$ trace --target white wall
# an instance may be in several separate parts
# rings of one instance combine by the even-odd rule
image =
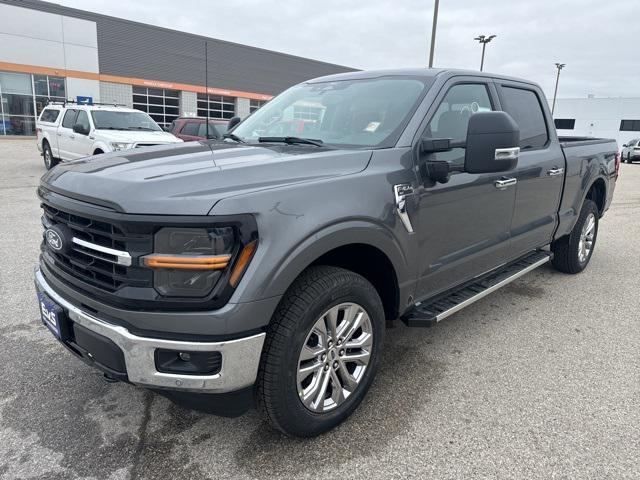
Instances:
[[[558,135],[593,136],[598,137],[615,138],[618,142],[619,147],[634,138],[640,138],[640,132],[628,131],[619,131],[621,119],[630,120],[640,120],[640,98],[579,98],[575,99],[557,99],[554,115],[555,119],[576,119],[574,130],[558,130]]]
[[[5,62],[33,66],[65,69],[95,73],[99,73],[97,34],[97,28],[95,22],[4,4],[0,4],[0,62]],[[84,80],[73,78],[67,78],[68,96],[84,95],[93,96],[95,101],[99,101],[99,82],[95,80]]]

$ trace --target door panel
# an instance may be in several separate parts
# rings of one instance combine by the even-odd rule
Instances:
[[[91,150],[93,144],[93,140],[89,138],[90,134],[85,135],[78,133],[71,131],[74,138],[71,139],[70,146],[70,155],[75,159],[82,158],[90,155],[93,153]],[[75,124],[80,124],[86,127],[91,131],[91,126],[87,112],[83,110],[80,110],[74,123]]]
[[[72,109],[68,109],[65,113],[61,122],[61,124],[57,131],[57,135],[59,152],[59,157],[64,160],[70,160],[75,158],[71,151],[71,144],[75,135],[72,129],[74,123],[77,116],[77,110]]]
[[[419,226],[418,230],[421,259],[416,299],[420,300],[434,295],[497,267],[506,261],[509,248],[509,231],[515,198],[515,186],[497,189],[494,181],[504,178],[511,178],[510,172],[483,174],[451,173],[449,182],[442,184],[434,184],[425,179],[425,186],[418,189],[419,201]],[[426,126],[422,136],[432,138],[451,138],[455,140],[465,140],[469,117],[475,112],[495,110],[496,98],[490,93],[489,84],[476,81],[453,81],[443,89],[443,93],[435,102],[438,106]],[[464,164],[464,149],[454,149],[448,152],[432,154],[428,160],[445,161],[460,166]]]
[[[521,84],[502,83],[498,90],[503,110],[511,115],[521,129],[520,144],[521,149],[515,175],[517,179],[515,207],[511,227],[511,245],[509,258],[515,258],[535,249],[550,243],[558,221],[558,209],[564,180],[565,158],[561,148],[549,126],[553,125],[547,112],[542,94],[532,87],[522,88]]]

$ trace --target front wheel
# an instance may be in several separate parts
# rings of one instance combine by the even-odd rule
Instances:
[[[581,272],[587,265],[593,253],[597,237],[599,216],[599,212],[596,205],[592,200],[586,199],[583,205],[577,222],[569,235],[561,238],[552,243],[551,249],[554,254],[552,263],[555,268],[560,271],[573,274]]]
[[[287,291],[269,326],[258,375],[257,388],[257,404],[271,425],[288,435],[303,437],[315,436],[333,428],[350,416],[363,399],[376,373],[382,349],[385,321],[382,303],[374,287],[363,277],[350,271],[330,266],[318,266],[307,269]]]
[[[44,140],[43,145],[43,158],[46,170],[48,170],[54,167],[58,163],[58,159],[53,157],[51,148],[48,142]]]

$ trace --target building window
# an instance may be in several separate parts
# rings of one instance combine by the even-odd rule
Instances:
[[[575,126],[575,119],[554,119],[554,122],[556,129],[573,130]]]
[[[317,106],[313,105],[302,105],[298,104],[293,106],[293,118],[299,120],[304,120],[313,121],[317,122],[321,120],[324,112],[324,107]]]
[[[249,104],[250,110],[250,114],[251,114],[263,106],[263,105],[267,102],[265,101],[250,99],[250,106]]]
[[[133,86],[133,108],[148,113],[159,125],[167,127],[176,119],[179,117],[179,91],[175,90],[141,87]]]
[[[235,114],[235,98],[226,96],[214,95],[210,95],[199,93],[197,97],[197,110],[198,116],[203,117],[226,119],[232,118]]]
[[[621,120],[620,127],[620,131],[640,131],[640,120]]]
[[[35,98],[36,117],[39,117],[42,110],[49,102],[64,102],[66,99],[65,77],[48,76],[44,75],[33,75],[33,79]]]

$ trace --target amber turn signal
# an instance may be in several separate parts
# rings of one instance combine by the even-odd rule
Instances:
[[[230,278],[229,283],[232,287],[235,287],[239,281],[254,253],[258,244],[257,239],[245,245],[234,267]]]
[[[203,256],[188,256],[180,255],[176,256],[160,255],[151,255],[143,258],[143,264],[150,268],[163,268],[176,269],[199,270],[221,270],[227,267],[231,256],[227,255]]]

